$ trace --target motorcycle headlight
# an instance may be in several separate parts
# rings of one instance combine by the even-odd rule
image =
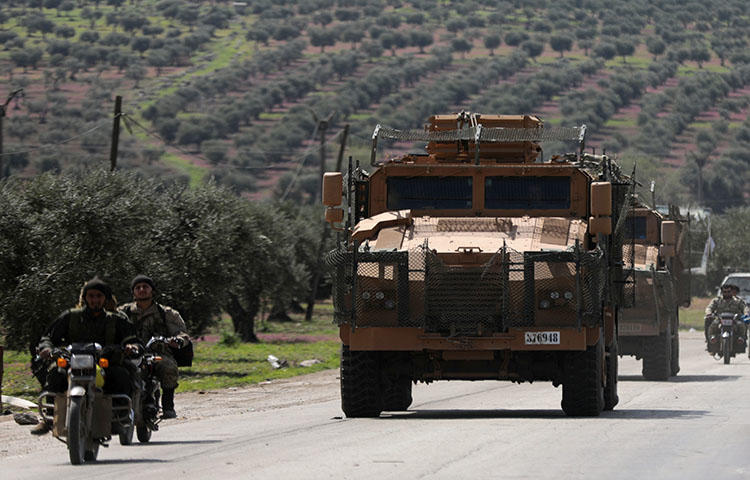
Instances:
[[[550,308],[550,303],[549,301],[545,299],[546,300],[541,300],[539,305],[540,309],[546,309]]]
[[[94,369],[94,359],[93,355],[77,355],[72,355],[70,364],[72,369]]]
[[[573,297],[573,293],[570,291],[566,291],[564,294],[564,298],[567,300],[571,300]]]
[[[560,293],[556,291],[552,291],[554,292],[550,292],[550,298],[553,299],[558,299],[560,297]]]

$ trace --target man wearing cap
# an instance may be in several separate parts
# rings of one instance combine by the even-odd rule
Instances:
[[[131,283],[131,289],[134,301],[123,305],[118,310],[127,315],[136,328],[137,336],[145,342],[154,337],[165,337],[169,347],[178,349],[187,346],[190,342],[185,323],[178,311],[155,302],[156,287],[154,281],[150,277],[141,274],[136,276]],[[163,359],[156,364],[155,373],[161,384],[162,390],[162,418],[167,419],[176,417],[174,405],[174,392],[178,385],[178,365],[170,349],[160,345],[154,345],[154,349]]]
[[[123,393],[130,396],[132,383],[128,370],[122,366],[122,352],[136,341],[134,327],[125,317],[113,312],[109,312],[104,309],[105,302],[113,296],[110,287],[101,279],[94,277],[85,284],[81,292],[81,301],[78,307],[66,310],[49,326],[47,332],[41,339],[37,349],[39,358],[47,367],[47,371],[44,390],[52,392],[64,392],[68,386],[66,370],[57,367],[52,356],[52,350],[75,343],[98,343],[104,347],[102,356],[110,359],[110,366],[105,369],[105,377],[104,392],[109,393]],[[40,435],[48,432],[52,426],[43,421],[30,433]]]
[[[750,313],[750,309],[740,297],[736,296],[735,291],[739,291],[738,287],[732,284],[725,284],[721,286],[720,295],[713,299],[706,308],[704,321],[706,338],[707,342],[713,336],[719,334],[720,329],[718,316],[722,313],[730,313],[742,315]],[[747,328],[743,322],[735,322],[735,332],[740,338],[745,338]]]

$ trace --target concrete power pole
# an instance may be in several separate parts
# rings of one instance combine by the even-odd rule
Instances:
[[[4,178],[5,174],[5,167],[3,155],[3,119],[5,118],[6,114],[7,107],[12,100],[18,96],[23,96],[23,89],[17,89],[9,94],[3,105],[0,105],[0,178]]]

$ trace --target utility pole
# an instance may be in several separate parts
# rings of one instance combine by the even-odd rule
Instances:
[[[116,167],[117,163],[118,150],[119,136],[122,101],[122,97],[118,95],[115,99],[114,118],[111,144],[110,161],[110,171],[114,171]]]
[[[5,118],[6,114],[7,107],[14,98],[18,96],[23,96],[23,89],[21,88],[10,93],[4,103],[5,104],[0,105],[0,179],[5,177],[5,168],[3,156],[3,119]]]
[[[321,237],[316,254],[317,263],[315,271],[313,273],[310,290],[310,295],[308,299],[305,320],[309,322],[312,318],[317,292],[318,285],[320,280],[322,266],[320,261],[322,256],[326,241],[330,232],[330,228],[328,224],[324,223]],[[340,171],[348,134],[349,125],[347,124],[344,128],[341,140],[337,162],[336,171]],[[321,161],[320,186],[317,198],[321,200],[322,192],[322,181],[324,173],[324,167],[325,159],[322,155]],[[323,149],[321,155],[325,154]]]

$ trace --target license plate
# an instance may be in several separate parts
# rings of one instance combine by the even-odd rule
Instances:
[[[721,319],[722,326],[723,325],[729,326],[733,325],[734,322],[733,319]]]
[[[549,345],[551,344],[558,345],[560,344],[560,331],[548,331],[546,332],[525,332],[525,345]]]

